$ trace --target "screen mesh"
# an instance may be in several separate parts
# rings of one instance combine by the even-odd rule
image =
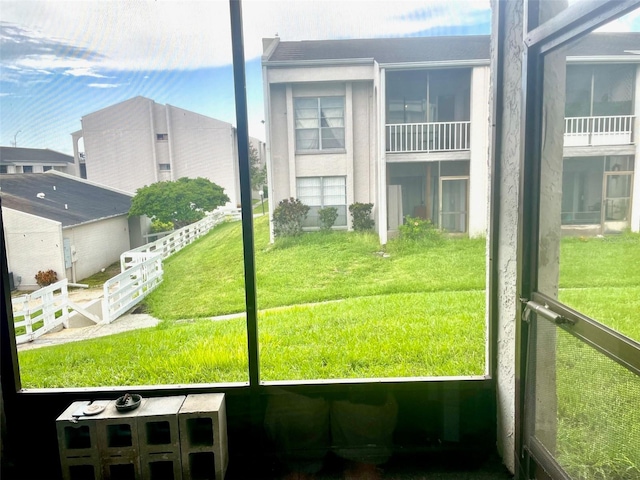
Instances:
[[[574,479],[605,480],[640,479],[640,378],[593,348],[552,324],[540,319],[537,326],[535,392],[535,435],[552,454],[564,470]]]

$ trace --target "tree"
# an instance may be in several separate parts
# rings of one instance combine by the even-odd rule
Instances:
[[[266,164],[261,166],[261,160],[257,150],[252,144],[249,148],[250,172],[251,186],[254,191],[261,191],[266,183],[267,172],[266,171]]]
[[[132,201],[128,216],[145,215],[151,219],[163,222],[172,222],[175,228],[180,228],[199,220],[204,217],[205,212],[210,211],[229,202],[229,198],[224,192],[223,188],[207,179],[201,177],[194,179],[184,177],[174,181],[158,182],[138,189]]]

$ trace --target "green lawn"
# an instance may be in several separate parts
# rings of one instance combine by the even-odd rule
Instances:
[[[382,250],[374,235],[340,232],[310,234],[269,244],[267,216],[255,219],[261,374],[263,380],[326,379],[380,377],[483,375],[485,359],[485,239],[455,238],[422,245],[392,241]],[[28,387],[52,387],[248,381],[244,318],[212,322],[206,317],[244,311],[244,287],[240,222],[225,224],[165,261],[165,281],[146,301],[150,313],[164,320],[158,327],[93,340],[23,352],[19,356],[23,384]],[[563,332],[557,339],[558,456],[562,464],[577,478],[628,479],[640,477],[640,452],[628,428],[640,425],[640,388],[638,378]],[[640,339],[640,234],[601,238],[566,238],[561,241],[560,300],[600,320],[635,339]]]

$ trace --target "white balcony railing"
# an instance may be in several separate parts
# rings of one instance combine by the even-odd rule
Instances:
[[[463,121],[459,122],[440,122],[426,123],[386,124],[386,151],[398,153],[411,152],[440,152],[466,150],[470,150],[470,121]]]
[[[621,115],[619,116],[569,117],[565,118],[565,123],[564,146],[586,146],[609,145],[624,145],[633,143],[633,139],[634,115]]]

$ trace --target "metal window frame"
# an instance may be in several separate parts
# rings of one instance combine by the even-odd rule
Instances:
[[[637,357],[637,342],[628,343],[627,339],[589,317],[581,314],[537,292],[538,273],[539,227],[540,165],[541,149],[539,140],[542,136],[542,114],[544,58],[546,54],[639,7],[640,0],[620,0],[613,2],[606,0],[590,0],[575,4],[541,25],[537,23],[539,11],[539,0],[524,0],[526,32],[524,36],[525,56],[523,67],[523,86],[524,102],[522,140],[524,147],[521,159],[522,173],[520,188],[520,210],[518,260],[518,274],[517,287],[523,306],[519,311],[516,321],[516,410],[515,414],[516,436],[516,472],[518,478],[530,478],[532,465],[537,465],[556,478],[566,478],[564,473],[552,456],[543,454],[547,450],[538,448],[527,437],[525,407],[526,385],[531,331],[525,319],[526,304],[532,299],[542,302],[556,313],[580,322],[580,329],[563,328],[593,346],[603,342],[605,346],[600,346],[599,351],[627,367],[635,365],[629,356],[630,351]],[[613,353],[623,348],[622,358],[617,358]]]
[[[257,296],[249,160],[248,115],[247,109],[244,53],[242,29],[242,9],[240,0],[229,0],[231,14],[234,82],[236,105],[238,149],[240,181],[244,259],[248,365],[248,381],[238,382],[179,385],[162,385],[44,388],[24,389],[21,383],[12,317],[9,287],[2,288],[4,297],[0,321],[0,367],[5,414],[9,424],[19,422],[25,406],[67,404],[80,398],[95,397],[114,399],[132,389],[146,396],[181,395],[196,393],[225,393],[231,397],[247,399],[246,416],[251,437],[246,440],[250,443],[260,443],[262,423],[261,418],[264,397],[285,392],[313,394],[388,392],[424,396],[449,392],[474,391],[488,399],[487,421],[495,423],[495,381],[492,377],[493,368],[485,359],[485,374],[472,376],[326,379],[310,380],[261,381],[257,313]],[[490,358],[495,357],[492,329],[488,333],[487,346]],[[8,274],[6,262],[1,262],[2,283],[8,286]],[[0,256],[6,259],[6,245],[2,235]],[[0,211],[0,229],[4,230]]]

